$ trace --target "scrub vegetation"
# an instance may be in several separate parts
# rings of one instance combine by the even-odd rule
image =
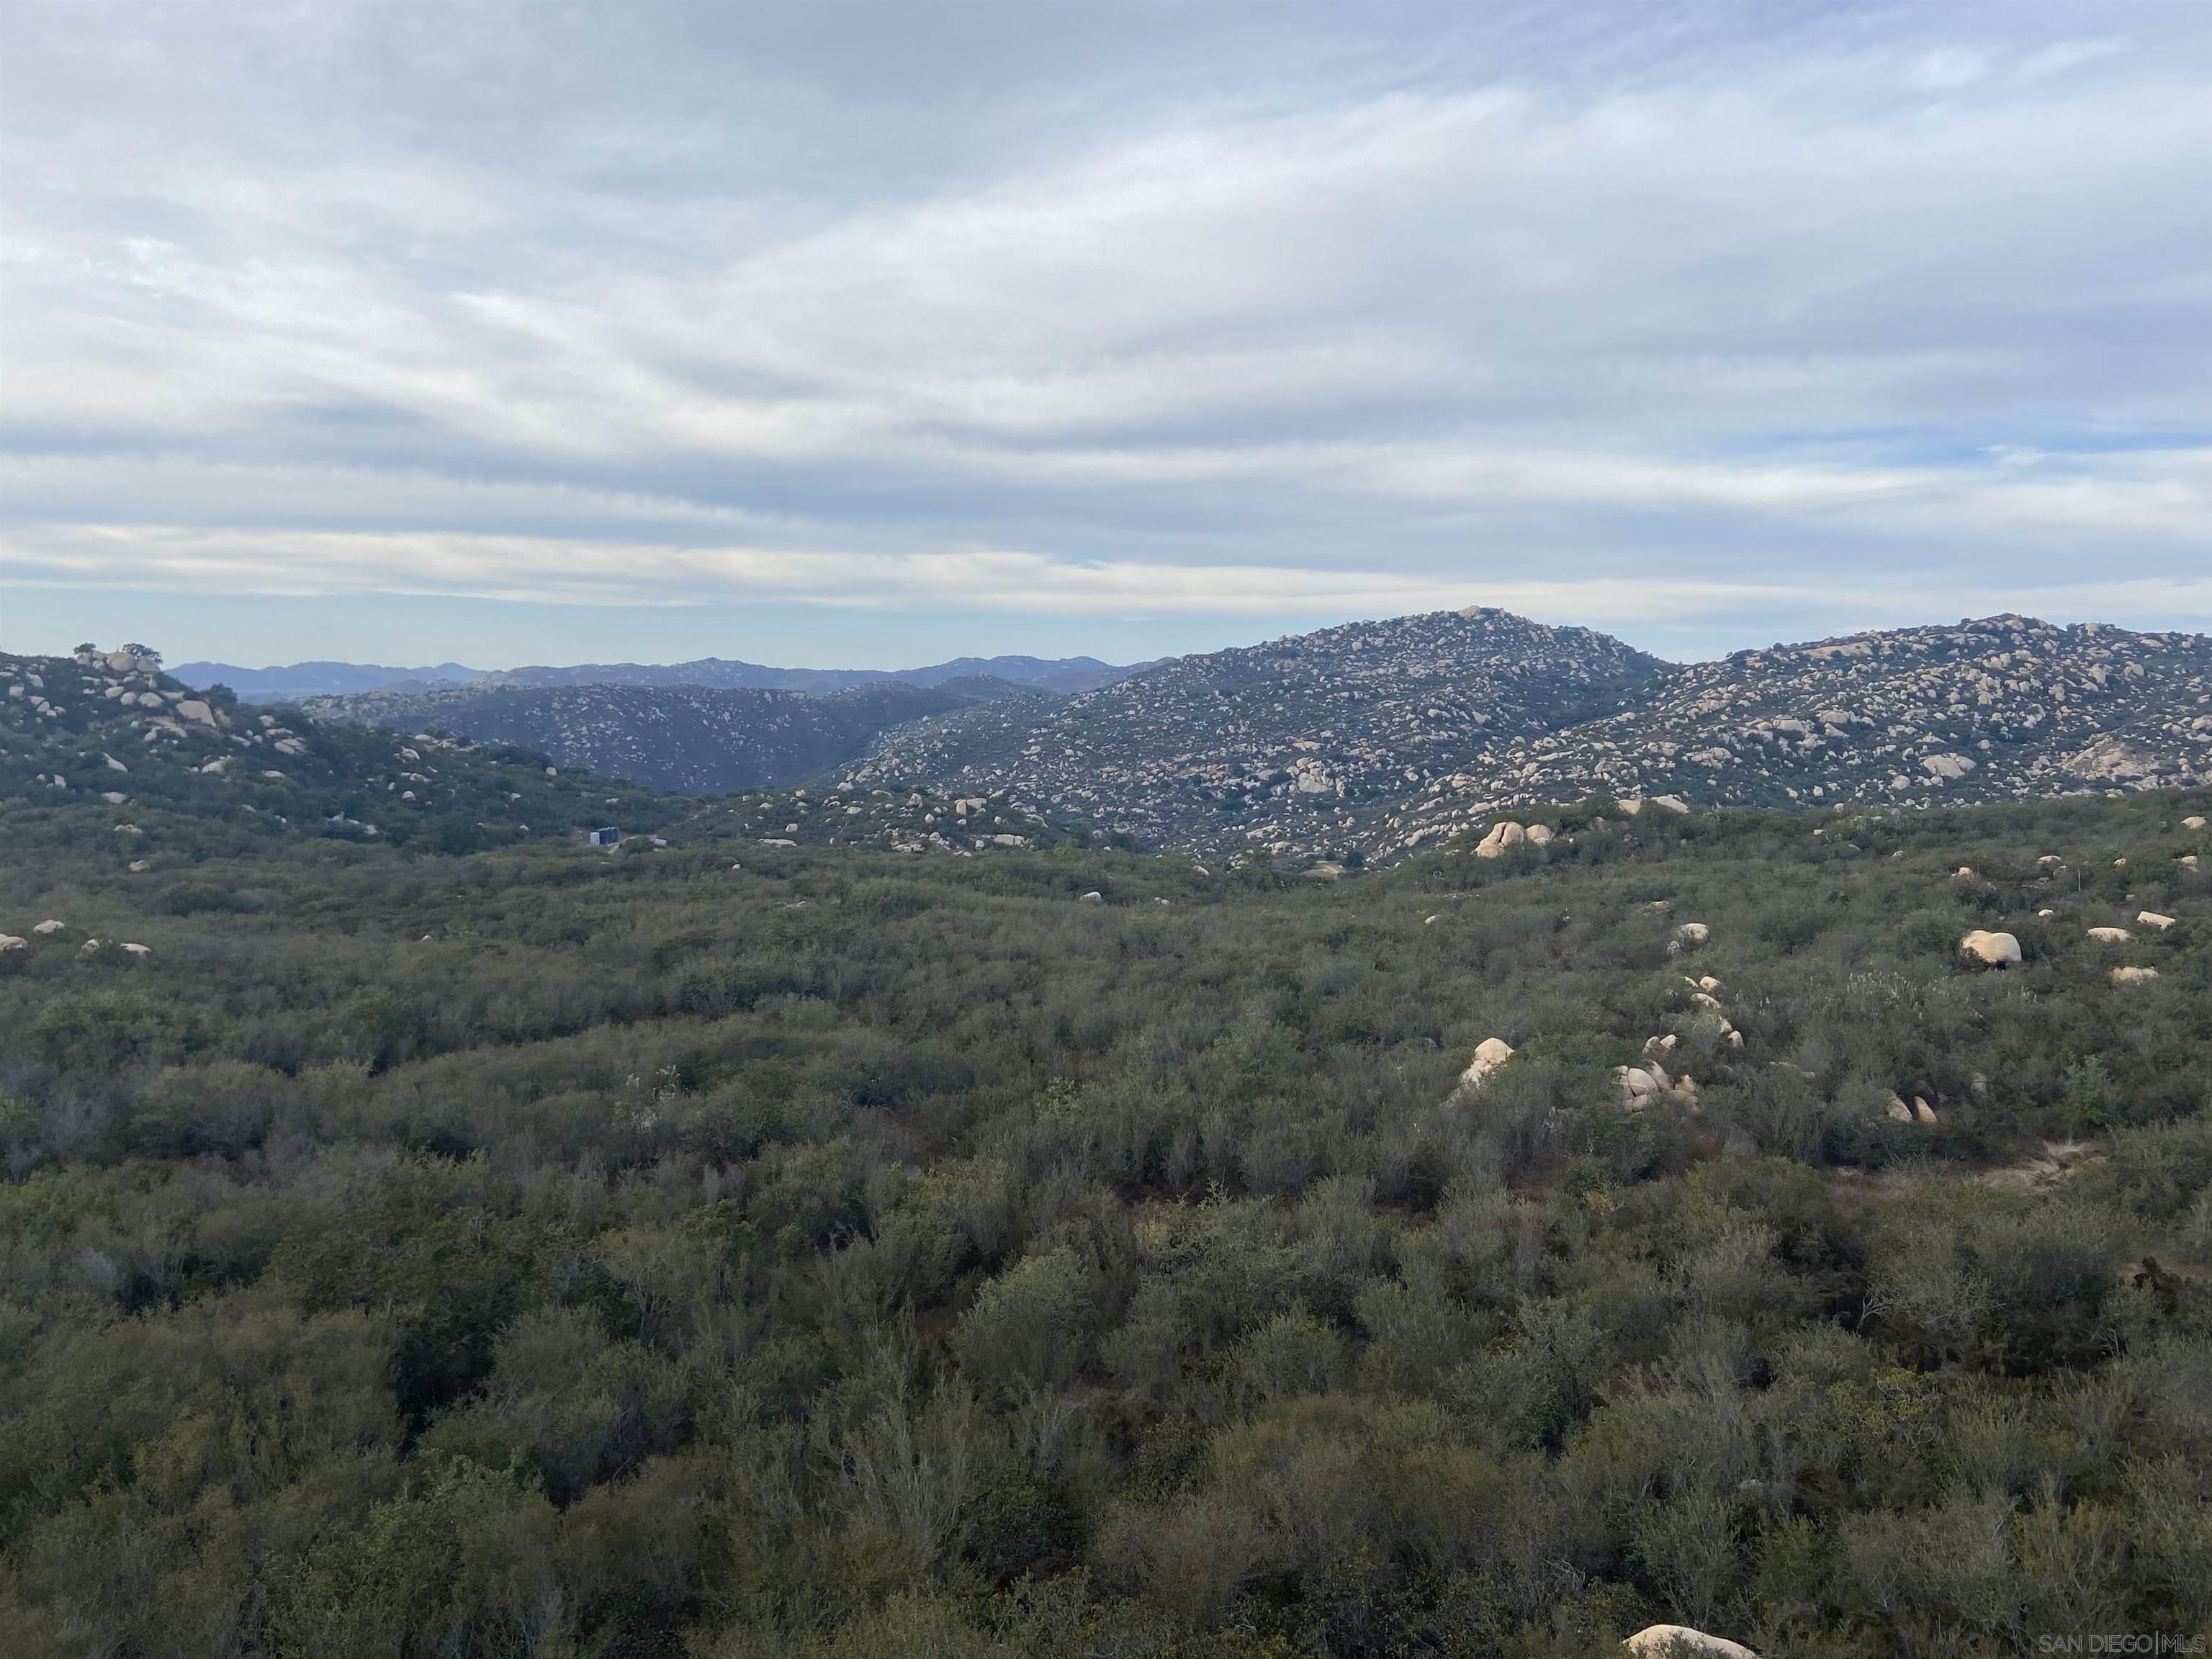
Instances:
[[[0,1622],[15,1651],[133,1656],[986,1656],[1596,1655],[1654,1620],[1695,1625],[1773,1655],[2017,1655],[2047,1633],[2203,1631],[2212,1591],[2212,927],[2201,790],[1891,816],[1547,810],[1556,838],[1486,860],[1442,850],[1331,884],[1075,845],[959,856],[758,843],[679,814],[612,854],[547,841],[453,853],[430,824],[404,846],[325,836],[258,840],[149,811],[130,848],[42,831],[44,805],[0,813],[19,851],[1,865],[0,1105]],[[1625,1105],[1617,1069],[1650,1054],[1695,1084]],[[1967,929],[2011,932],[2024,960],[1997,971],[1958,953]],[[1480,1041],[1516,1050],[1475,1088],[1459,1082]]]

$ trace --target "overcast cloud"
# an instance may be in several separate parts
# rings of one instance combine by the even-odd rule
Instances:
[[[2212,629],[2212,11],[2201,6],[1324,8],[349,7],[0,8],[0,640],[19,650],[137,633],[179,656],[514,661],[717,653],[785,662],[899,664],[975,649],[1153,656],[1349,618],[1482,602],[1601,628],[1674,656],[1993,610]]]

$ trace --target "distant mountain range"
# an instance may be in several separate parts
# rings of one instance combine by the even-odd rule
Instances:
[[[1490,609],[1351,624],[1255,646],[1119,670],[1090,659],[971,659],[901,674],[773,670],[731,662],[526,670],[440,684],[428,682],[310,700],[316,725],[380,726],[514,746],[647,786],[696,791],[843,782],[863,793],[990,798],[1022,814],[1212,856],[1249,848],[1274,858],[1392,858],[1482,826],[1498,813],[1596,794],[1780,808],[1872,803],[1897,807],[2190,785],[2212,779],[2212,638],[2004,616],[1739,653],[1718,662],[1671,665],[1588,629],[1547,627]]]
[[[312,661],[257,669],[204,661],[183,663],[167,671],[172,678],[190,687],[203,690],[218,684],[228,687],[243,702],[267,704],[294,702],[311,696],[334,696],[371,690],[401,683],[430,684],[465,682],[483,672],[453,663],[411,668],[331,661]]]
[[[709,793],[803,785],[860,756],[884,731],[991,700],[1033,702],[1049,696],[999,678],[971,675],[925,686],[894,678],[809,695],[787,690],[593,684],[538,686],[485,678],[459,686],[404,685],[342,696],[302,699],[301,711],[325,722],[381,726],[406,734],[426,729],[477,743],[512,744],[544,754],[562,767],[580,767],[658,789]]]
[[[1096,689],[1151,665],[1115,665],[1088,657],[1052,659],[1008,654],[988,659],[969,657],[907,670],[828,670],[780,668],[713,657],[671,665],[602,664],[483,671],[453,663],[416,668],[319,661],[256,669],[203,660],[182,664],[167,672],[190,687],[225,684],[244,702],[268,704],[387,690],[447,684],[538,688],[592,684],[784,690],[814,696],[894,681],[933,687],[950,680],[987,678],[1063,695]]]

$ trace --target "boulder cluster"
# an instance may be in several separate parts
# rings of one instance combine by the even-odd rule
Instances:
[[[1485,859],[1495,859],[1516,848],[1526,846],[1541,848],[1549,846],[1555,838],[1555,832],[1547,824],[1537,823],[1526,825],[1510,820],[1501,820],[1493,825],[1489,832],[1474,848],[1475,856]]]

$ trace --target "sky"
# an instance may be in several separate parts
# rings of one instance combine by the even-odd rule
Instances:
[[[255,666],[312,658],[476,665],[722,656],[797,665],[900,666],[973,653],[1152,659],[1361,618],[1482,604],[1606,630],[1672,659],[1993,611],[2212,631],[2212,6],[2156,4],[1174,6],[242,4],[0,6],[0,647],[58,651],[86,638]]]

